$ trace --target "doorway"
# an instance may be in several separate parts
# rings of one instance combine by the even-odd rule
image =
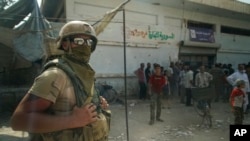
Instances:
[[[183,63],[189,64],[192,68],[197,69],[199,66],[204,65],[209,68],[211,68],[211,67],[215,62],[215,55],[199,55],[194,54],[190,55],[190,54],[188,55],[180,55],[179,58]]]

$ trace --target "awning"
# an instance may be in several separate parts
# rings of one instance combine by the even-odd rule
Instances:
[[[14,4],[10,7],[1,12],[0,13],[1,18],[5,20],[0,20],[0,29],[4,32],[0,36],[0,42],[3,47],[10,47],[15,53],[9,56],[19,55],[25,59],[30,62],[34,62],[38,60],[42,59],[46,57],[46,50],[44,44],[44,40],[48,37],[54,37],[50,24],[43,16],[40,11],[39,7],[36,0],[20,0]]]
[[[181,46],[189,47],[193,47],[206,48],[214,48],[219,49],[221,46],[221,44],[215,43],[199,42],[189,41],[181,41]]]
[[[221,44],[215,43],[198,42],[188,41],[181,41],[180,44],[179,54],[192,54],[209,55],[216,55],[217,51],[221,46]]]

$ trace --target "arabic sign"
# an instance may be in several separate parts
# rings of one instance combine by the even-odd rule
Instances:
[[[163,33],[160,31],[149,31],[149,35],[148,33],[149,37],[148,35],[149,39],[158,39],[163,40],[174,39],[174,34],[172,33],[171,32],[171,36]]]
[[[129,47],[159,47],[160,44],[175,42],[177,36],[176,29],[165,27],[167,26],[161,27],[163,26],[141,25],[142,26],[134,25],[128,25],[130,26],[126,26],[126,41]],[[122,43],[123,39],[123,27],[118,24],[110,23],[113,26],[108,26],[106,27],[104,32],[100,33],[100,35],[98,35],[99,41],[98,45],[99,44],[110,45],[119,45]],[[113,36],[115,35],[122,35],[120,36]],[[116,29],[121,29],[119,30]]]
[[[214,43],[215,41],[213,31],[212,29],[198,28],[189,28],[190,32],[189,31],[190,35],[190,40],[192,41],[203,42],[207,42]]]
[[[174,33],[170,32],[170,33],[165,32],[167,31],[162,31],[159,29],[152,29],[150,30],[145,27],[146,28],[139,27],[141,28],[132,27],[134,28],[130,27],[127,27],[127,34],[128,40],[133,41],[167,41],[175,38],[175,37]]]

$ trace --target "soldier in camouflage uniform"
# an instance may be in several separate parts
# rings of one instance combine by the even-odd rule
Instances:
[[[105,116],[103,111],[108,108],[108,103],[103,97],[99,97],[94,91],[94,78],[95,72],[88,63],[92,52],[95,50],[97,42],[95,31],[91,25],[82,21],[70,21],[61,28],[57,42],[58,48],[64,50],[65,54],[59,59],[52,60],[48,66],[44,70],[35,80],[31,88],[17,107],[11,119],[11,127],[15,130],[28,131],[32,136],[31,140],[42,141],[104,141],[108,140],[109,127],[108,116]]]
[[[232,91],[230,97],[230,103],[232,107],[232,112],[233,112],[235,117],[235,121],[234,124],[237,125],[241,125],[243,122],[244,116],[243,111],[243,107],[245,94],[243,90],[241,90],[245,88],[245,81],[243,80],[238,79],[235,84],[236,86]]]

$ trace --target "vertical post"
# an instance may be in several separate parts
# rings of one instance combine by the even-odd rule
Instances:
[[[125,108],[126,124],[126,129],[127,137],[127,141],[129,141],[129,132],[128,119],[128,115],[127,100],[127,78],[126,63],[126,30],[125,15],[125,10],[123,7],[123,36],[124,52],[124,75],[125,91],[124,89],[125,95]]]

